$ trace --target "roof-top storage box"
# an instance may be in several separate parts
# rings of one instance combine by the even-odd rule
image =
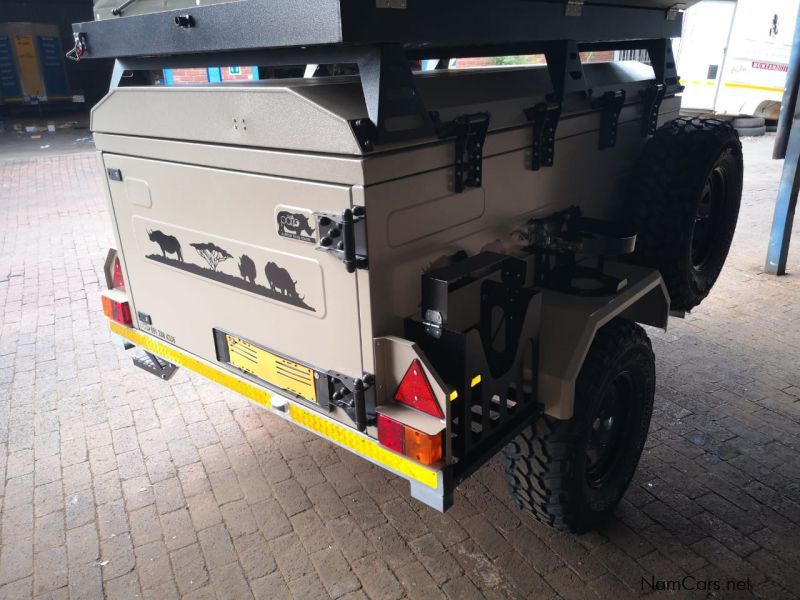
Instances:
[[[235,2],[241,0],[135,0],[129,6],[122,10],[122,16],[127,16],[208,5]],[[661,8],[666,10],[676,5],[675,0],[587,0],[586,4],[599,4],[629,6],[634,6],[646,8]],[[94,5],[95,20],[101,20],[118,17],[112,12],[123,4],[123,0],[95,0]],[[687,0],[679,4],[683,8],[687,8],[700,0]],[[564,0],[552,0],[555,2],[565,4]],[[315,0],[305,0],[311,3]]]

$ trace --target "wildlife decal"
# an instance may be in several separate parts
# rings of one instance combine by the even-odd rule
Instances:
[[[277,231],[280,236],[309,243],[317,243],[314,236],[315,228],[310,224],[314,221],[313,214],[305,212],[293,210],[288,207],[283,207],[279,206],[276,212]]]
[[[236,256],[214,241],[182,241],[170,232],[160,229],[147,228],[147,235],[153,252],[145,255],[147,259],[165,265],[230,286],[309,311],[316,312],[315,308],[308,304],[299,290],[298,280],[277,260],[267,260],[261,269],[255,259],[244,253]],[[182,230],[187,234],[192,233],[187,230]]]

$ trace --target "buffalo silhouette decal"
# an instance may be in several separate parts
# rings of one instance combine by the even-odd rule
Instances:
[[[314,312],[317,310],[305,302],[305,296],[298,294],[298,283],[286,269],[274,262],[267,262],[264,271],[268,286],[255,283],[258,270],[255,260],[244,253],[238,259],[238,275],[223,272],[224,263],[235,257],[225,249],[212,242],[193,242],[187,245],[192,247],[203,264],[184,261],[181,244],[176,237],[160,231],[147,230],[150,241],[158,245],[160,253],[146,255],[147,259],[199,276],[280,302]]]
[[[307,242],[312,243],[316,241],[314,237],[315,229],[311,227],[308,215],[301,213],[295,213],[287,211],[282,211],[277,214],[277,221],[278,233],[280,236]]]

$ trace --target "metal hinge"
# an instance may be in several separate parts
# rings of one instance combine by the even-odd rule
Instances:
[[[536,171],[543,167],[551,167],[554,163],[554,157],[555,135],[559,122],[562,108],[560,103],[542,103],[537,104],[533,107],[525,110],[526,118],[533,123],[533,131],[531,165],[531,170]]]
[[[344,263],[348,273],[352,273],[357,269],[366,269],[368,266],[366,224],[366,212],[363,206],[355,206],[351,209],[347,209],[340,213],[314,212],[320,237],[316,249],[333,254]]]
[[[599,142],[599,149],[602,150],[616,146],[619,117],[625,101],[626,95],[625,90],[607,91],[602,96],[592,103],[592,107],[602,109],[601,118]]]
[[[582,12],[584,1],[582,0],[567,0],[565,8],[565,16],[572,17],[578,17],[582,16]]]
[[[486,112],[460,116],[448,123],[440,123],[438,113],[432,113],[431,118],[437,125],[437,131],[440,138],[455,137],[455,168],[454,191],[461,194],[468,187],[481,187],[483,176],[482,172],[483,148],[488,131],[490,120],[490,114]]]
[[[645,91],[641,92],[643,99],[643,116],[641,133],[642,137],[647,137],[654,134],[658,127],[658,120],[660,109],[666,90],[666,85],[662,83],[658,83],[650,86]]]

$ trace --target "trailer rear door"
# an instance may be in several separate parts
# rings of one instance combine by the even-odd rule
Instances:
[[[333,255],[315,250],[317,235],[313,211],[340,212],[352,205],[350,187],[209,168],[105,153],[102,157],[107,173],[112,208],[136,326],[208,361],[218,360],[215,330],[241,342],[244,353],[255,347],[269,352],[251,372],[265,378],[277,369],[283,373],[279,388],[292,389],[286,382],[297,374],[283,368],[304,365],[323,371],[332,370],[358,378],[362,373],[357,281]],[[265,357],[275,355],[295,362],[282,365],[263,363]],[[301,390],[306,382],[298,382]]]

